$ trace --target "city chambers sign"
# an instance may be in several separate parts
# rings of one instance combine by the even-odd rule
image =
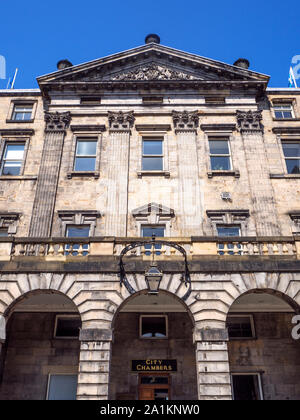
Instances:
[[[176,372],[177,370],[177,360],[173,360],[153,359],[147,359],[145,360],[132,360],[132,371],[137,372]]]

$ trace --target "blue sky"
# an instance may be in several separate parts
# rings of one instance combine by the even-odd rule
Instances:
[[[144,44],[145,34],[156,33],[161,36],[161,44],[231,64],[239,57],[249,58],[251,70],[271,75],[270,86],[287,87],[289,67],[293,56],[300,55],[300,1],[256,0],[216,0],[212,1],[190,0],[154,0],[143,1],[133,0],[119,1],[87,0],[83,1],[57,0],[46,1],[28,0],[15,0],[10,2],[2,0],[0,7],[1,18],[0,31],[0,55],[5,56],[7,67],[6,78],[13,76],[16,66],[19,71],[14,88],[32,88],[37,87],[36,77],[56,70],[56,62],[66,57],[75,65]],[[0,80],[0,88],[6,88],[7,80]]]

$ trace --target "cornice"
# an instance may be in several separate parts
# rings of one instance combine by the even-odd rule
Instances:
[[[200,127],[202,131],[235,131],[236,129],[236,124],[201,124]]]
[[[294,127],[288,126],[290,127],[284,126],[286,127],[282,126],[283,127],[273,127],[272,129],[273,133],[278,134],[300,134],[300,127]]]
[[[106,129],[105,125],[71,125],[70,128],[72,132],[78,132],[83,131],[81,132],[89,131],[100,132],[104,132]]]
[[[171,125],[169,124],[136,124],[135,127],[137,131],[170,131],[171,129]]]

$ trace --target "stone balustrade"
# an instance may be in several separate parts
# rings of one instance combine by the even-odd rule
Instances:
[[[258,256],[265,257],[288,256],[300,257],[300,237],[295,236],[282,238],[272,237],[259,238],[255,237],[223,238],[209,237],[196,237],[184,238],[180,237],[164,238],[156,238],[156,245],[146,243],[148,239],[142,238],[118,238],[114,237],[76,238],[50,238],[46,239],[34,238],[20,238],[14,237],[0,238],[0,260],[4,260],[8,261],[20,257],[39,257],[48,260],[55,259],[82,258],[90,256],[119,256],[122,250],[127,246],[135,242],[144,243],[139,247],[131,249],[126,253],[126,257],[142,257],[142,259],[152,259],[154,253],[156,260],[178,258],[182,258],[182,253],[170,246],[160,243],[161,240],[180,245],[185,251],[188,259],[193,259],[199,256],[215,256],[222,259],[232,257]]]

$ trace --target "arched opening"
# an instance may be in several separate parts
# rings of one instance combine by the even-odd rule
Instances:
[[[227,317],[227,325],[229,336],[229,358],[233,396],[234,400],[298,400],[300,388],[300,340],[295,340],[291,334],[294,327],[292,320],[298,305],[285,295],[273,290],[253,290],[238,298],[231,307]]]
[[[6,311],[6,341],[2,348],[0,374],[0,400],[43,400],[76,399],[77,382],[80,346],[79,339],[79,329],[81,325],[81,319],[77,308],[69,298],[59,292],[39,290],[25,294]]]
[[[191,315],[184,303],[174,295],[168,292],[160,291],[158,295],[149,295],[146,291],[142,291],[125,301],[115,316],[113,323],[114,331],[114,340],[112,348],[112,354],[110,384],[110,399],[172,400],[197,399],[197,385],[195,351],[193,343],[193,320]]]

